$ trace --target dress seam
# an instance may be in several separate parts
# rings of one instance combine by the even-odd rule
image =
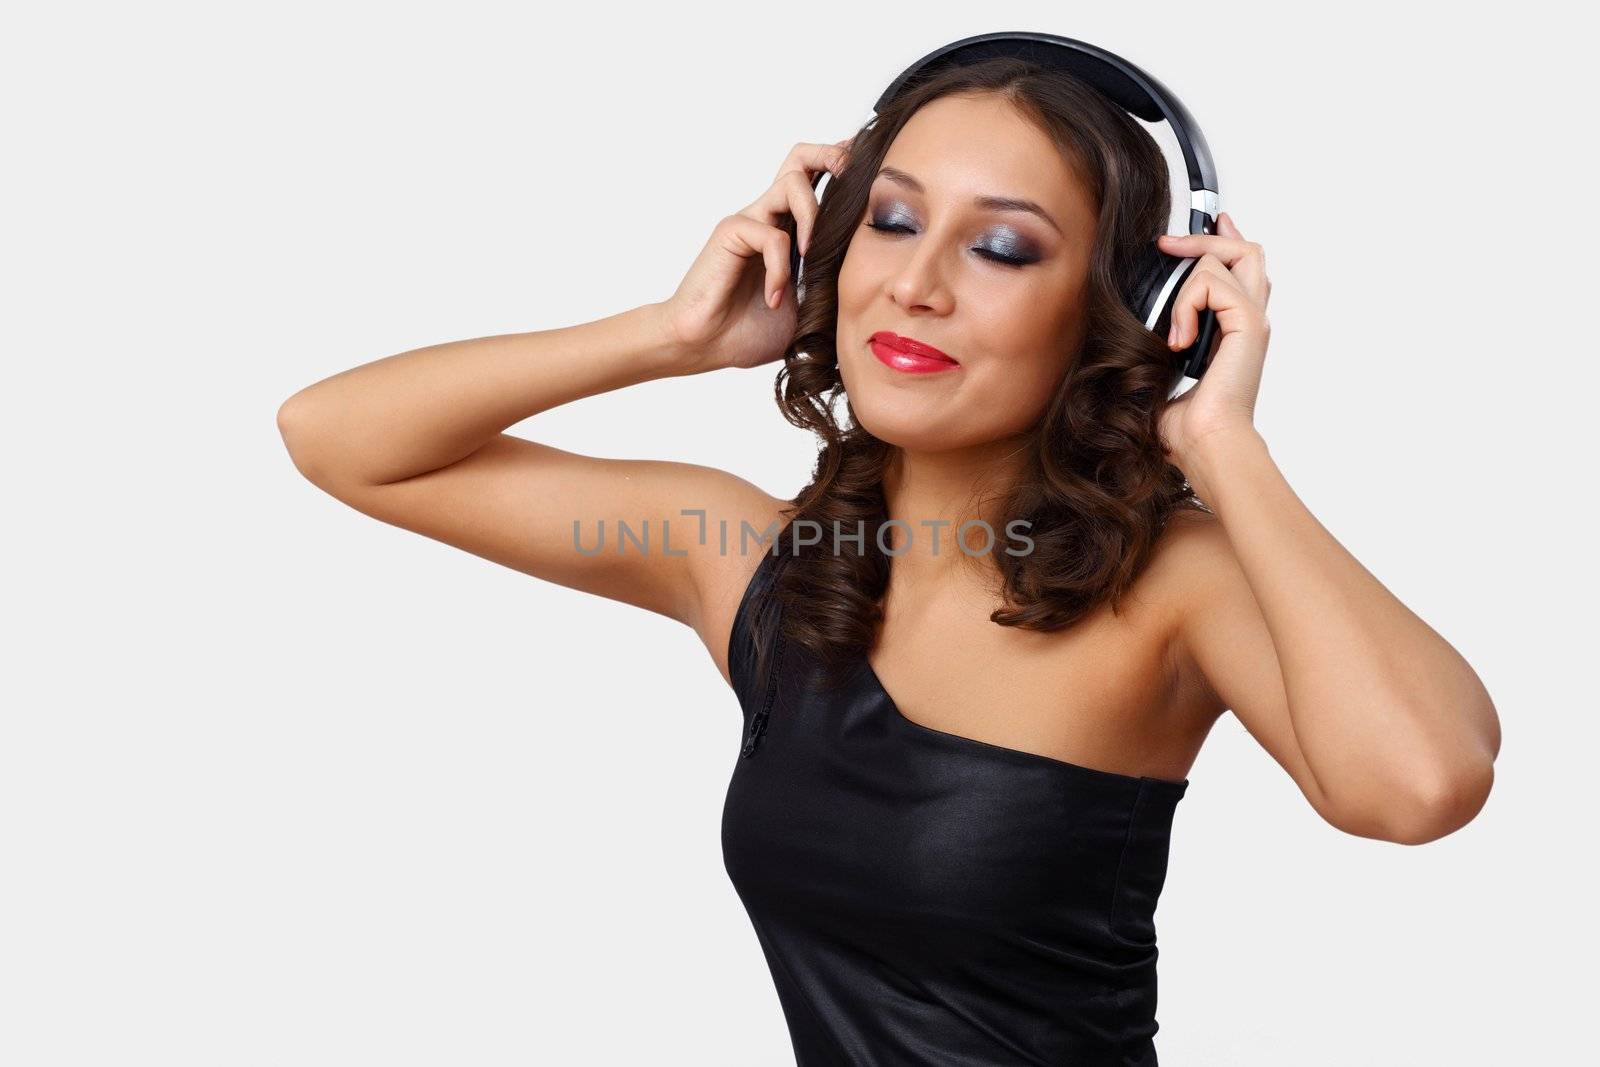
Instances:
[[[1108,913],[1108,928],[1114,937],[1125,940],[1117,926],[1117,912],[1122,893],[1123,877],[1129,851],[1131,849],[1141,807],[1146,794],[1146,783],[1141,779],[1130,810],[1127,830],[1118,861]]]

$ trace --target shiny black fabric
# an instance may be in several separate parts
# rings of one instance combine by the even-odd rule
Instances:
[[[773,976],[799,1066],[1000,1065],[1155,1065],[1157,983],[1154,911],[1165,878],[1172,816],[1189,783],[1096,770],[920,726],[901,715],[864,657],[842,690],[823,692],[819,670],[796,644],[778,641],[770,618],[760,623],[775,667],[756,678],[750,611],[762,603],[783,557],[768,553],[744,593],[730,640],[730,674],[745,716],[745,734],[725,800],[721,833],[725,867],[749,914]]]

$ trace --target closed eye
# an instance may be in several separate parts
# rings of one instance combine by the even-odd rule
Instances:
[[[1015,268],[1026,266],[1035,260],[1010,256],[982,247],[976,247],[971,250],[986,259],[999,264]],[[887,234],[902,234],[916,232],[911,228],[900,224],[869,222],[866,227]]]

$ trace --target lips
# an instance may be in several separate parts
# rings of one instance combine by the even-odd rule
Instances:
[[[878,331],[869,338],[869,345],[877,359],[893,369],[911,373],[924,373],[951,370],[959,367],[959,363],[938,349],[922,342],[887,331]]]

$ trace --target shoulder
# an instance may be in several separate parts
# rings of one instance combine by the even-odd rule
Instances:
[[[1232,548],[1222,522],[1215,514],[1184,507],[1172,514],[1158,540],[1157,555],[1165,566],[1177,573],[1192,572],[1195,566],[1207,561],[1217,563],[1233,557]]]
[[[1172,622],[1179,623],[1215,583],[1219,574],[1237,566],[1232,547],[1222,522],[1212,513],[1185,508],[1173,513],[1159,536],[1146,572],[1149,584],[1159,587],[1162,600]]]

